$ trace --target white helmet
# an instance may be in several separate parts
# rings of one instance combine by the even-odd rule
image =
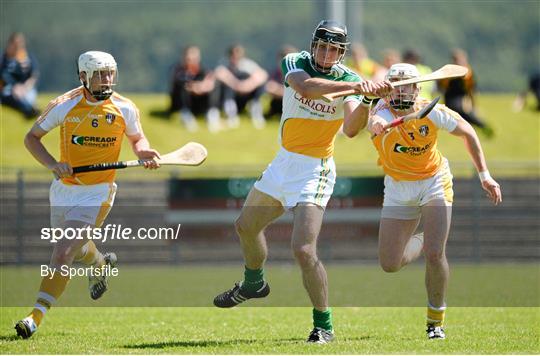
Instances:
[[[397,80],[401,80],[419,77],[420,75],[418,70],[416,66],[408,63],[396,63],[390,67],[385,77],[388,81]]]
[[[89,51],[80,55],[78,61],[78,70],[79,74],[83,72],[86,73],[86,82],[81,77],[80,80],[84,87],[89,91],[92,96],[98,100],[106,100],[112,95],[113,91],[112,86],[117,85],[117,64],[113,56],[108,53],[99,51]],[[109,83],[103,83],[100,77],[98,83],[100,83],[98,90],[91,90],[90,85],[90,81],[96,73],[99,77],[103,72],[108,72],[112,79]]]
[[[418,95],[419,89],[416,84],[396,87],[392,92],[388,101],[394,110],[408,110],[413,106]],[[419,77],[420,75],[418,69],[414,65],[406,63],[398,63],[391,66],[386,75],[385,79],[391,82]]]

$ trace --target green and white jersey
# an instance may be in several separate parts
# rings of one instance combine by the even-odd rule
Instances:
[[[281,66],[284,77],[283,113],[280,124],[280,143],[288,151],[298,153],[317,158],[327,158],[333,156],[335,136],[342,124],[344,116],[343,109],[343,103],[347,101],[361,101],[361,95],[353,95],[337,99],[332,102],[328,103],[321,99],[314,100],[303,97],[290,87],[287,81],[289,74],[301,71],[305,72],[310,76],[334,81],[353,82],[363,81],[357,74],[342,64],[333,65],[329,74],[324,74],[317,71],[311,66],[311,54],[306,51],[298,53],[291,53],[282,59]]]

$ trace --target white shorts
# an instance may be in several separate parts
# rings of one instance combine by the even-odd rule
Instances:
[[[448,166],[448,162],[446,160],[437,174],[432,177],[426,179],[415,181],[397,181],[386,174],[384,181],[385,186],[384,191],[384,197],[382,213],[382,218],[406,219],[404,220],[420,218],[421,212],[421,207],[434,200],[440,200],[444,206],[451,206],[453,201],[452,176]]]
[[[51,185],[50,190],[51,220],[51,227],[62,227],[66,221],[74,220],[84,222],[99,228],[108,214],[113,204],[117,188],[116,183],[106,183],[91,185],[67,185],[58,180],[54,180]]]
[[[274,160],[270,163],[259,179],[255,182],[254,187],[258,190],[269,195],[282,203],[283,206],[289,209],[295,207],[299,203],[312,203],[325,208],[331,196],[335,182],[336,176],[336,170],[334,161],[332,157],[325,159],[315,158],[291,152],[281,148]]]

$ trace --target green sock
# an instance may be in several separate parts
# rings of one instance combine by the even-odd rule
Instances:
[[[329,308],[325,311],[320,311],[314,308],[313,311],[313,323],[314,327],[318,327],[328,331],[333,331],[332,320],[332,315],[331,308]]]
[[[245,266],[244,279],[241,288],[247,291],[254,292],[260,289],[264,284],[264,269],[250,269]]]

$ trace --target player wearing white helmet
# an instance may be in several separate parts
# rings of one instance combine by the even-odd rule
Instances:
[[[492,201],[496,205],[503,201],[499,185],[490,177],[479,140],[473,128],[456,113],[441,105],[437,105],[425,118],[407,121],[387,131],[383,130],[386,125],[401,116],[420,110],[430,102],[418,96],[419,90],[417,83],[394,88],[390,95],[376,105],[371,111],[368,126],[369,131],[376,135],[372,141],[379,154],[378,164],[381,165],[386,175],[382,215],[379,232],[379,259],[384,272],[396,272],[404,266],[419,257],[423,250],[426,261],[426,286],[428,299],[427,318],[427,336],[431,339],[445,338],[443,326],[446,304],[445,300],[449,269],[445,254],[445,249],[450,225],[453,196],[452,177],[447,161],[437,149],[438,131],[443,130],[464,139],[466,147],[478,171],[482,186]],[[419,73],[414,65],[403,63],[391,65],[386,77],[391,82],[418,77]],[[423,217],[423,232],[414,234],[421,217]]]
[[[292,246],[295,257],[302,271],[303,282],[313,306],[313,328],[307,341],[322,344],[331,341],[334,337],[333,327],[329,305],[327,277],[324,267],[317,255],[317,242],[325,207],[332,193],[336,175],[333,157],[335,135],[343,124],[345,132],[362,129],[367,123],[369,100],[361,95],[385,96],[391,91],[390,82],[376,83],[363,80],[341,63],[348,44],[347,31],[345,26],[333,20],[323,20],[314,30],[309,51],[288,54],[282,60],[282,71],[284,75],[283,111],[280,124],[280,150],[249,193],[240,216],[235,224],[242,246],[245,263],[244,280],[215,298],[214,303],[217,307],[226,308],[235,306],[249,299],[266,297],[270,291],[269,284],[265,281],[263,268],[267,255],[266,243],[263,231],[265,227],[289,209],[294,212]],[[321,97],[324,93],[353,89],[358,93],[327,104]]]
[[[390,105],[394,110],[399,111],[409,110],[414,104],[419,92],[419,87],[417,83],[404,86],[399,86],[394,89],[388,99]],[[386,75],[385,79],[391,82],[419,77],[419,73],[415,65],[405,63],[399,63],[391,66]]]
[[[118,73],[117,64],[113,56],[108,53],[97,51],[89,51],[80,55],[78,61],[78,69],[79,79],[84,88],[97,100],[99,101],[108,99],[113,94],[113,87],[118,83]]]
[[[113,205],[116,189],[114,170],[74,174],[71,167],[118,161],[123,137],[127,136],[137,157],[146,160],[145,168],[156,168],[160,166],[152,159],[159,157],[159,153],[152,149],[142,130],[138,110],[132,102],[114,91],[118,75],[116,62],[110,54],[96,51],[82,53],[78,61],[78,75],[82,85],[54,99],[25,136],[25,146],[38,162],[51,171],[56,177],[50,188],[51,216],[51,227],[79,231],[101,226]],[[117,259],[114,253],[100,253],[93,241],[84,239],[60,239],[54,245],[48,274],[43,277],[35,305],[30,314],[16,323],[15,328],[20,337],[29,338],[37,329],[46,313],[62,294],[69,280],[69,275],[63,272],[75,261],[102,270],[114,267]],[[89,273],[89,291],[92,299],[99,299],[108,288],[108,273]],[[58,125],[61,130],[60,159],[56,160],[43,145],[41,138]]]

